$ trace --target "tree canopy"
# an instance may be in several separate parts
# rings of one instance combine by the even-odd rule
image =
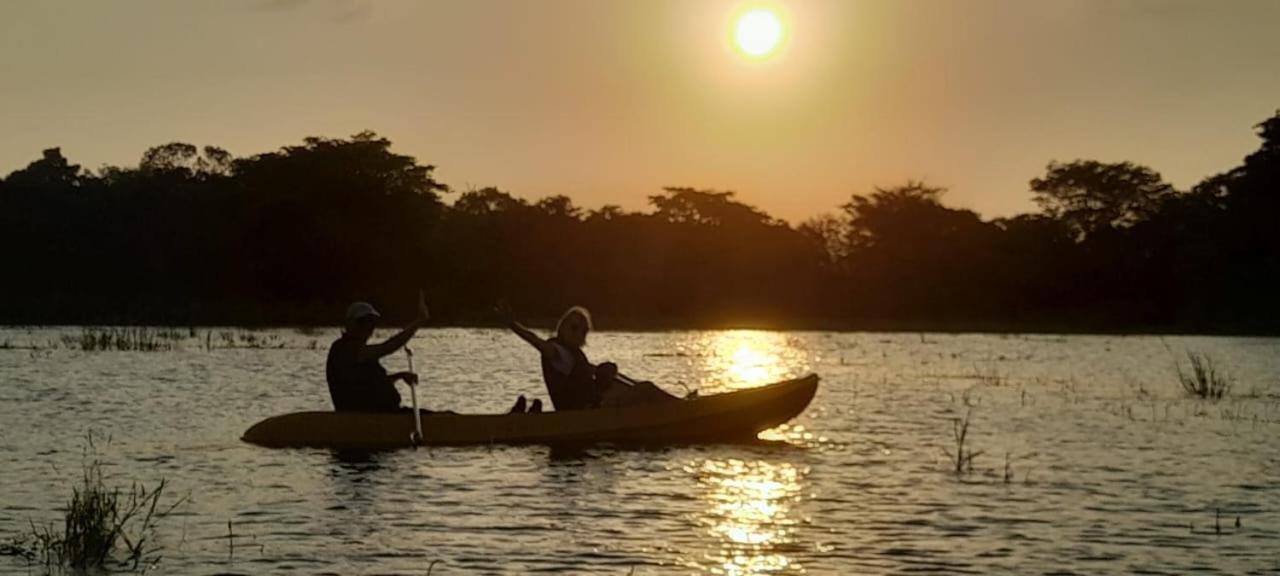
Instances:
[[[490,186],[455,192],[434,177],[435,167],[394,151],[390,141],[369,131],[346,138],[313,138],[273,151],[238,158],[221,148],[174,141],[145,150],[137,166],[85,170],[54,148],[0,180],[0,236],[10,247],[11,280],[0,285],[0,321],[13,323],[150,322],[179,323],[332,323],[349,300],[370,299],[391,315],[408,314],[418,287],[426,289],[442,322],[482,323],[494,301],[505,298],[525,314],[550,318],[572,303],[591,306],[607,326],[710,326],[743,325],[934,329],[992,327],[1061,330],[1161,329],[1275,332],[1280,326],[1280,237],[1272,231],[1280,210],[1280,117],[1279,113],[1256,126],[1261,145],[1240,163],[1181,192],[1145,165],[1084,159],[1050,163],[1028,188],[1040,212],[991,220],[944,204],[945,189],[914,181],[851,195],[837,210],[793,226],[739,200],[734,192],[671,186],[649,197],[649,210],[629,211],[613,205],[587,210],[563,195],[530,200]]]

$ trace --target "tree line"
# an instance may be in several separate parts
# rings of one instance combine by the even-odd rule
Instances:
[[[146,150],[136,167],[81,168],[55,148],[0,180],[0,245],[8,247],[6,281],[0,284],[0,323],[333,324],[350,300],[369,299],[391,316],[409,316],[417,289],[424,288],[441,323],[481,324],[495,301],[504,300],[526,317],[551,318],[571,303],[589,306],[607,327],[777,326],[814,328],[1101,331],[1275,332],[1280,326],[1280,205],[1280,117],[1279,113],[1255,126],[1262,144],[1237,166],[1181,191],[1146,166],[1090,160],[1051,163],[1028,186],[1039,212],[992,219],[943,204],[944,189],[913,181],[854,195],[836,210],[793,226],[737,199],[732,192],[670,186],[650,197],[648,211],[629,211],[613,206],[585,210],[563,195],[528,201],[492,187],[457,192],[435,178],[433,166],[392,151],[391,142],[369,131],[344,139],[314,138],[270,152],[239,158],[218,147],[171,143]]]

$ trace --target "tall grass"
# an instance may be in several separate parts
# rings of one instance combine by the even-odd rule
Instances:
[[[23,556],[31,560],[39,559],[46,571],[51,573],[70,569],[78,572],[87,569],[122,568],[133,570],[158,560],[158,547],[154,543],[157,524],[184,502],[182,498],[166,506],[160,506],[167,484],[163,479],[151,487],[135,482],[126,489],[109,486],[104,481],[101,462],[94,458],[83,464],[80,484],[73,486],[71,498],[66,504],[60,531],[52,523],[42,526],[32,525],[30,533],[8,544],[7,553]],[[86,452],[92,451],[93,436],[89,435],[90,447]]]
[[[219,335],[222,345],[218,347],[230,349],[234,348],[245,349],[285,349],[285,344],[276,334],[259,334],[247,331],[232,332],[228,331],[220,331]]]
[[[1228,394],[1233,385],[1233,380],[1223,371],[1216,364],[1211,356],[1190,351],[1186,351],[1189,364],[1189,369],[1185,371],[1180,361],[1176,365],[1177,375],[1182,388],[1188,393],[1203,398],[1217,400]]]
[[[57,533],[50,524],[42,529],[34,528],[36,548],[43,564],[48,568],[63,567],[78,569],[107,566],[111,563],[121,564],[134,569],[154,555],[156,549],[152,544],[156,523],[171,512],[182,500],[160,510],[159,503],[166,487],[164,479],[151,488],[135,482],[126,490],[116,487],[108,487],[103,480],[100,462],[95,461],[85,466],[81,485],[74,488],[65,513],[62,531]]]
[[[953,440],[955,444],[954,452],[947,453],[951,458],[953,472],[957,475],[973,471],[973,459],[982,454],[982,451],[974,451],[966,446],[972,411],[972,406],[970,406],[962,419],[958,417],[952,420],[953,426]]]
[[[992,362],[988,362],[982,366],[974,364],[971,377],[979,383],[995,387],[1002,386],[1006,381],[1006,377],[1000,373],[999,368]]]
[[[173,342],[179,338],[176,332],[156,330],[143,326],[136,327],[84,327],[78,336],[67,335],[62,337],[63,343],[69,347],[77,347],[84,351],[165,351],[173,349]]]
[[[200,331],[195,328],[179,329],[159,327],[131,326],[127,327],[83,327],[78,334],[66,334],[60,337],[63,347],[88,351],[169,351],[181,349],[189,340],[195,340],[195,346],[202,346],[205,351],[211,351],[217,348],[236,349],[286,349],[286,343],[277,334],[261,334],[250,331],[239,331],[221,330],[215,334],[213,330]],[[6,342],[0,342],[0,348],[4,347]],[[313,342],[311,349],[318,348]]]

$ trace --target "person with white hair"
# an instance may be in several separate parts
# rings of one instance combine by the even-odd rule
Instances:
[[[515,320],[509,308],[501,304],[495,310],[509,329],[540,352],[543,376],[552,404],[557,411],[598,408],[602,406],[643,404],[677,399],[649,382],[636,382],[619,374],[616,364],[609,362],[592,365],[583,351],[588,333],[593,329],[590,311],[581,306],[572,306],[562,315],[557,323],[554,336],[544,339]]]

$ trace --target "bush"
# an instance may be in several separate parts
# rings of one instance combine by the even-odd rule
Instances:
[[[1190,372],[1185,372],[1180,362],[1176,366],[1179,382],[1185,391],[1198,397],[1216,400],[1226,395],[1231,389],[1233,382],[1227,374],[1219,369],[1210,355],[1190,351],[1186,353],[1190,366]]]

